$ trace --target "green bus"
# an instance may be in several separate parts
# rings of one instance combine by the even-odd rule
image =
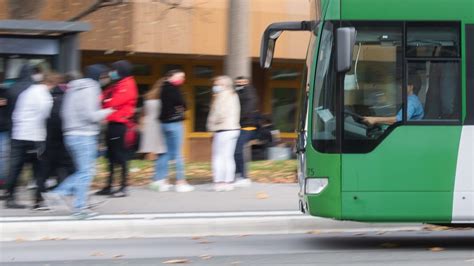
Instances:
[[[265,69],[271,66],[276,40],[283,31],[306,31],[311,34],[303,78],[296,148],[298,159],[298,172],[300,209],[310,215],[335,219],[371,222],[418,222],[450,224],[474,224],[474,0],[312,0],[311,5],[311,21],[273,23],[266,28],[262,39],[260,63]]]

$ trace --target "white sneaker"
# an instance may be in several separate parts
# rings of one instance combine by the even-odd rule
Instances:
[[[225,187],[225,185],[221,183],[216,183],[215,185],[214,183],[213,190],[216,192],[223,192],[225,189],[224,185]]]
[[[164,180],[155,181],[149,185],[149,188],[152,190],[160,192],[165,192],[170,190],[173,186],[174,185],[169,184],[167,180],[164,179]]]
[[[46,193],[42,193],[42,197],[43,197],[46,204],[46,205],[54,210],[62,210],[71,211],[71,207],[63,196],[53,192],[50,192]]]
[[[233,185],[236,187],[247,187],[251,186],[252,182],[249,178],[242,179],[241,177],[241,179],[237,179],[234,183]]]
[[[224,186],[224,191],[226,191],[226,192],[234,190],[234,185],[230,183],[226,184]]]
[[[190,192],[195,190],[194,186],[192,186],[188,184],[177,184],[179,185],[175,185],[175,191],[178,192]]]

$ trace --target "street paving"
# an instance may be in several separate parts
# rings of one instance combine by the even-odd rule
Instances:
[[[370,232],[359,232],[323,233],[261,236],[247,235],[223,237],[171,238],[149,239],[95,240],[73,240],[23,241],[1,243],[1,255],[0,264],[5,265],[167,265],[165,263],[186,263],[190,265],[384,265],[474,265],[474,229],[453,229],[449,230],[435,231],[424,230],[420,231]]]

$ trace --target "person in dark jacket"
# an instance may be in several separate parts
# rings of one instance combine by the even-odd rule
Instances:
[[[163,133],[168,150],[157,159],[156,164],[155,182],[153,183],[158,191],[167,191],[172,188],[168,181],[168,164],[170,160],[174,160],[176,165],[176,180],[175,192],[189,192],[194,190],[194,187],[188,184],[185,179],[184,168],[184,164],[182,156],[183,132],[183,122],[185,119],[186,104],[180,90],[180,86],[184,84],[185,80],[185,73],[180,70],[171,70],[166,75],[166,80],[163,84],[161,90],[162,110],[159,118],[162,124]]]
[[[46,128],[47,128],[46,145],[44,157],[41,161],[43,165],[42,167],[43,171],[42,178],[38,182],[36,197],[34,207],[35,210],[43,210],[43,200],[41,194],[48,189],[46,182],[49,178],[55,176],[57,179],[56,185],[60,183],[68,176],[72,174],[75,170],[71,157],[65,146],[63,135],[61,114],[61,108],[64,95],[67,86],[64,82],[64,78],[62,75],[58,77],[61,78],[60,84],[51,90],[51,94],[53,99],[53,105],[50,116],[47,121]]]
[[[0,188],[4,186],[6,181],[7,175],[8,156],[9,130],[9,125],[8,120],[9,122],[8,109],[7,88],[0,87]]]
[[[109,163],[109,175],[106,186],[101,190],[95,193],[97,195],[112,195],[116,197],[124,197],[128,195],[126,191],[128,175],[128,162],[131,156],[130,147],[126,141],[126,132],[134,123],[133,119],[135,111],[138,95],[138,90],[135,80],[132,75],[132,66],[126,59],[112,63],[112,70],[109,74],[110,78],[114,83],[103,91],[103,108],[110,108],[116,110],[106,118],[108,123],[106,133],[107,155]],[[117,164],[121,166],[121,179],[120,188],[115,191],[112,190],[115,168]]]
[[[9,170],[9,162],[10,156],[9,151],[12,123],[11,117],[17,100],[20,94],[33,84],[32,76],[33,72],[33,67],[25,63],[20,70],[19,76],[13,81],[13,85],[8,88],[5,87],[1,89],[0,102],[0,152],[0,178],[1,186],[5,187],[7,182]],[[6,196],[1,198],[6,198]]]
[[[248,178],[246,168],[244,157],[244,147],[248,142],[256,137],[258,108],[257,106],[258,102],[257,94],[255,88],[250,83],[249,79],[241,76],[236,78],[235,83],[241,106],[241,112],[240,121],[241,129],[234,156],[236,167],[236,177],[234,185],[237,187],[245,187],[251,185],[251,180]]]

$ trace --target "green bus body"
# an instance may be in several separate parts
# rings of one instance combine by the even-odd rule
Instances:
[[[474,124],[468,119],[470,106],[474,100],[466,97],[470,95],[469,89],[474,90],[472,82],[474,72],[472,61],[474,47],[467,47],[468,24],[473,27],[469,34],[474,33],[474,0],[323,0],[318,2],[312,1],[312,8],[320,11],[319,23],[308,50],[306,83],[307,93],[303,98],[308,107],[301,112],[298,142],[300,146],[299,159],[300,201],[302,210],[314,216],[345,220],[378,222],[474,223],[474,218]],[[343,111],[345,92],[341,87],[344,73],[333,73],[333,79],[342,81],[334,85],[336,98],[334,102],[337,110],[332,114],[342,121],[332,132],[335,137],[330,141],[335,149],[318,148],[318,138],[316,112],[318,105],[315,101],[318,62],[321,61],[322,32],[328,22],[336,27],[363,22],[368,28],[385,23],[398,23],[403,36],[407,36],[406,29],[413,23],[422,22],[431,23],[450,22],[459,29],[460,48],[459,56],[453,59],[452,65],[459,66],[459,97],[456,108],[460,111],[458,116],[450,121],[422,121],[418,123],[410,123],[405,115],[404,120],[390,127],[372,148],[364,150],[362,142],[352,141],[361,151],[346,151],[342,126],[346,127]],[[306,189],[306,183],[313,178],[327,179],[327,185],[319,193],[309,193]],[[408,69],[417,62],[400,55],[402,48],[398,48],[397,56],[403,57],[402,72]],[[434,59],[425,59],[418,66],[442,64]],[[399,80],[406,87],[406,75],[402,73]],[[386,62],[376,62],[372,65],[386,65]],[[381,44],[380,49],[388,49]],[[364,72],[370,72],[369,66]],[[418,73],[425,73],[418,69]]]

